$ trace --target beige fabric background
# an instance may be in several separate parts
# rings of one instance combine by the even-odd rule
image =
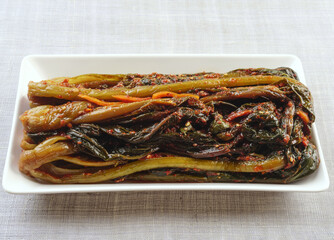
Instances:
[[[334,68],[334,0],[317,1],[311,0],[303,1],[287,0],[277,1],[243,0],[227,1],[148,1],[112,1],[104,0],[92,1],[84,0],[30,1],[0,0],[0,65],[1,83],[0,108],[0,179],[7,150],[21,59],[29,54],[150,53],[287,53],[299,55],[303,63],[308,84],[314,96],[317,116],[317,124],[331,180],[333,183],[334,88],[333,72]],[[42,195],[10,195],[0,189],[0,238],[5,239],[261,239],[334,239],[334,190],[332,185],[328,191],[319,193],[208,192],[183,191],[179,192],[150,192]]]

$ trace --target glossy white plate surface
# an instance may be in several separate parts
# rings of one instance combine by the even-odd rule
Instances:
[[[73,76],[88,73],[104,73],[108,74],[125,73],[150,73],[154,72],[175,74],[176,73],[217,72],[222,73],[239,68],[256,68],[263,67],[267,68],[290,67],[296,71],[301,81],[305,84],[305,79],[301,61],[296,56],[290,55],[36,55],[25,57],[22,62],[17,96],[12,128],[3,177],[3,187],[7,192],[20,194],[29,193],[54,193],[87,192],[134,191],[169,190],[227,190],[250,191],[323,191],[329,187],[329,180],[315,124],[313,126],[312,139],[317,146],[321,160],[319,168],[315,173],[298,182],[289,184],[230,183],[130,183],[71,184],[61,185],[39,183],[21,173],[18,169],[18,163],[21,151],[20,145],[23,129],[21,123],[18,118],[25,110],[29,109],[27,95],[27,86],[29,81],[37,81],[64,76]]]

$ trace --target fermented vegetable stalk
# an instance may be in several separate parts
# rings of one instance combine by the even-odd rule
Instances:
[[[311,94],[307,88],[301,83],[293,70],[288,68],[268,69],[258,69],[238,69],[224,74],[212,73],[183,74],[177,75],[152,73],[147,75],[137,74],[119,74],[113,75],[89,74],[68,78],[60,78],[38,82],[30,82],[28,94],[32,108],[21,115],[20,119],[25,130],[25,134],[21,144],[23,150],[20,160],[20,171],[38,180],[55,183],[142,182],[245,182],[288,183],[296,181],[314,172],[320,163],[317,151],[310,138],[311,126],[315,119]]]

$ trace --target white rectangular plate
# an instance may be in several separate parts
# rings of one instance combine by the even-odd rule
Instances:
[[[254,68],[263,67],[267,68],[290,67],[296,71],[301,81],[305,84],[305,79],[301,61],[296,56],[290,55],[42,55],[26,56],[22,62],[13,122],[8,151],[3,176],[3,187],[7,192],[20,194],[29,193],[54,193],[87,192],[132,191],[171,190],[228,190],[251,191],[323,191],[329,187],[329,180],[315,124],[313,127],[313,139],[319,151],[321,162],[319,169],[313,174],[298,182],[289,184],[232,183],[134,183],[127,183],[115,184],[111,183],[91,184],[76,184],[60,185],[39,183],[21,173],[18,169],[18,163],[21,151],[20,144],[23,133],[23,128],[18,118],[25,110],[29,109],[27,95],[27,86],[29,81],[38,81],[63,76],[73,76],[88,73],[104,73],[108,74],[125,73],[149,73],[156,72],[173,74],[177,73],[216,72],[222,73],[239,68]]]

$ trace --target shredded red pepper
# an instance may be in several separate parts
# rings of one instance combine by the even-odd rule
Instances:
[[[230,114],[226,120],[229,121],[234,120],[234,119],[239,117],[246,116],[252,113],[252,111],[250,110],[243,110],[243,111],[232,113]]]
[[[310,120],[308,116],[308,114],[301,110],[298,110],[296,113],[302,120],[305,124],[307,124],[311,121]]]
[[[136,102],[138,102],[147,100],[151,99],[149,97],[145,98],[136,97],[132,97],[127,95],[113,95],[113,99],[114,98],[119,101],[127,103]]]
[[[165,98],[175,98],[188,97],[192,97],[198,99],[199,99],[199,96],[195,94],[189,94],[185,93],[181,94],[176,93],[167,91],[162,91],[157,93],[156,93],[152,95],[152,99]]]

